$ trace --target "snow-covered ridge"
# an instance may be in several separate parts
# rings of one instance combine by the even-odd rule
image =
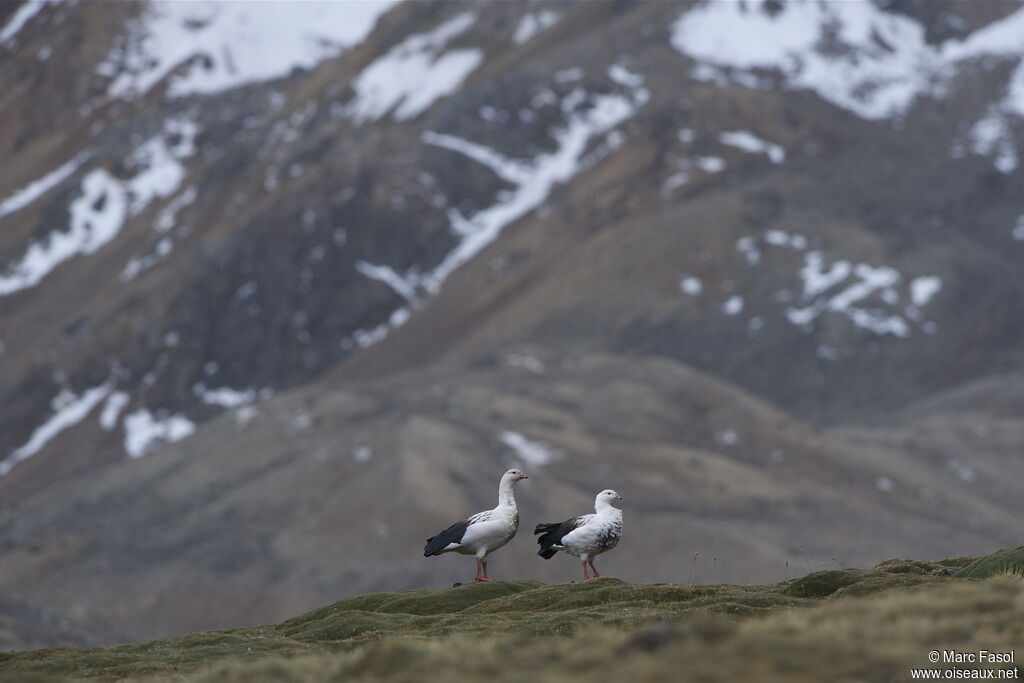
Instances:
[[[356,268],[365,276],[385,283],[414,305],[424,295],[436,294],[449,276],[496,239],[504,228],[541,205],[556,185],[566,182],[600,158],[582,154],[589,140],[596,136],[615,133],[614,129],[635,114],[649,99],[649,93],[643,85],[643,78],[618,64],[609,68],[609,79],[627,88],[627,94],[592,95],[578,87],[560,100],[549,90],[544,90],[560,107],[566,119],[565,124],[554,132],[556,150],[528,160],[513,159],[483,145],[451,135],[426,130],[422,137],[424,143],[463,155],[489,169],[515,187],[499,194],[495,203],[471,216],[464,216],[454,209],[448,212],[452,233],[460,239],[459,243],[438,265],[428,272],[414,270],[401,274],[386,266],[360,262]],[[411,312],[407,305],[393,312],[390,320],[369,331],[360,330],[342,342],[347,348],[367,346],[383,339],[390,330],[406,322]],[[610,151],[615,145],[603,145],[604,152]]]
[[[259,2],[220,2],[212,0],[186,2],[148,2],[140,19],[132,26],[124,44],[115,47],[97,69],[98,73],[112,79],[108,90],[109,96],[130,98],[143,94],[174,71],[167,94],[172,97],[222,91],[245,84],[284,76],[297,67],[308,68],[361,42],[369,33],[379,16],[396,4],[397,0],[363,0],[353,1],[305,0],[300,3],[283,0],[266,0]]]
[[[62,432],[82,422],[106,399],[98,418],[100,427],[106,431],[112,431],[121,423],[124,431],[124,450],[129,457],[137,458],[157,450],[161,444],[177,442],[195,433],[196,425],[183,414],[167,414],[159,410],[156,416],[149,409],[141,408],[121,418],[121,413],[132,400],[127,391],[114,391],[115,381],[111,379],[101,385],[85,390],[80,396],[65,388],[51,401],[52,414],[34,431],[26,442],[0,461],[0,477],[8,474],[15,466],[36,454]],[[199,384],[194,387],[194,392],[204,404],[233,409],[245,409],[257,401],[269,398],[274,393],[270,388],[238,390],[227,387],[211,389]]]
[[[566,182],[582,169],[581,155],[587,143],[593,136],[607,133],[632,116],[647,101],[649,94],[643,86],[637,84],[628,96],[616,94],[589,96],[579,88],[563,100],[563,108],[571,112],[567,124],[556,134],[557,150],[526,162],[511,159],[475,143],[429,132],[424,134],[424,142],[460,153],[488,167],[500,177],[516,185],[515,189],[500,196],[497,203],[469,217],[460,216],[456,211],[449,212],[453,232],[462,238],[461,242],[434,271],[422,277],[422,283],[430,292],[436,292],[451,273],[496,239],[504,227],[536,208],[543,202],[556,184]]]
[[[961,60],[985,54],[1004,55],[1019,59],[1024,50],[1024,8],[968,37],[965,41],[934,46],[926,44],[922,26],[910,18],[881,10],[872,2],[816,2],[808,1],[783,3],[777,12],[766,12],[760,2],[706,2],[685,11],[671,27],[670,43],[679,51],[702,62],[695,76],[717,82],[733,80],[755,88],[759,81],[754,69],[773,69],[782,73],[790,87],[812,89],[829,102],[869,119],[884,118],[904,111],[917,95],[943,92],[953,74],[952,65]],[[1024,63],[1014,76],[1004,109],[1024,116]],[[729,74],[718,72],[718,68],[733,69]]]
[[[7,273],[0,275],[0,297],[36,285],[63,262],[77,255],[94,253],[116,237],[128,219],[142,212],[153,200],[172,196],[187,175],[182,162],[195,153],[193,141],[197,131],[195,123],[187,119],[171,119],[166,122],[162,132],[139,145],[126,162],[136,173],[125,181],[116,178],[103,168],[94,169],[86,174],[81,183],[81,195],[69,205],[70,224],[67,230],[54,230],[46,239],[31,244],[24,255],[8,267]],[[56,171],[29,186],[39,188],[55,183],[54,174],[70,176],[82,162],[72,160]],[[41,193],[33,190],[23,201],[37,198]]]
[[[128,201],[127,192],[122,184],[104,169],[96,169],[87,174],[81,184],[82,194],[69,206],[70,226],[67,231],[54,231],[45,241],[32,243],[22,258],[11,267],[6,275],[0,276],[0,295],[7,295],[37,284],[60,264],[78,254],[91,254],[113,239],[120,230],[127,215]]]

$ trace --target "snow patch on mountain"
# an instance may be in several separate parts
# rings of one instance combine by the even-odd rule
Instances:
[[[350,115],[357,121],[377,120],[393,110],[395,120],[407,120],[419,115],[438,99],[457,91],[467,76],[483,62],[483,52],[477,48],[446,51],[447,43],[473,26],[477,18],[469,12],[460,14],[445,22],[430,32],[411,36],[365,68],[353,82],[356,98],[349,106]]]
[[[680,170],[665,178],[662,182],[660,189],[661,195],[666,197],[672,194],[675,190],[684,185],[689,181],[689,173],[685,170]]]
[[[845,260],[839,260],[831,264],[827,270],[823,268],[824,257],[820,252],[815,251],[807,254],[804,264],[798,273],[803,281],[805,298],[812,298],[831,288],[840,282],[848,278],[852,270],[851,264]]]
[[[803,262],[797,273],[800,284],[799,302],[787,305],[784,312],[785,318],[794,325],[810,331],[821,316],[831,313],[846,316],[855,326],[881,336],[909,337],[916,324],[922,332],[932,334],[937,329],[933,321],[922,321],[922,310],[942,288],[942,280],[936,276],[919,276],[906,283],[902,273],[891,267],[852,262],[845,259],[828,261],[821,250],[808,251],[810,244],[805,235],[773,228],[759,237],[745,236],[736,241],[736,248],[750,267],[761,267],[772,253],[770,249],[786,249],[803,253]],[[735,315],[743,311],[743,299],[734,295],[722,304],[723,314]],[[777,303],[789,304],[795,295],[787,289],[777,293],[773,300]],[[833,361],[838,357],[838,351],[831,347],[819,349],[819,356]],[[761,318],[748,331],[755,333],[764,325]]]
[[[761,262],[762,253],[760,249],[757,245],[753,237],[746,236],[737,240],[736,245],[736,250],[743,254],[748,265],[756,265]]]
[[[299,4],[278,0],[258,2],[222,2],[205,0],[188,2],[148,2],[122,43],[116,46],[96,71],[112,79],[108,89],[109,95],[116,98],[130,98],[142,95],[170,75],[168,95],[172,97],[223,91],[240,85],[284,76],[296,68],[308,68],[361,42],[371,31],[377,19],[394,5],[397,0],[349,0],[342,2],[307,0]]]
[[[906,106],[912,97],[925,88],[927,72],[921,69],[920,54],[925,46],[923,27],[911,19],[881,11],[869,2],[818,3],[814,2],[787,3],[777,12],[765,12],[757,5],[747,3],[711,2],[696,7],[684,13],[672,26],[671,44],[682,53],[713,64],[743,69],[776,69],[785,74],[793,87],[814,89],[825,99],[867,118],[882,118]]]
[[[174,243],[172,237],[168,236],[158,240],[150,253],[144,255],[131,258],[122,271],[120,280],[127,282],[133,279],[140,273],[151,268],[159,263],[172,252]],[[191,186],[170,200],[160,212],[154,222],[153,226],[154,230],[160,233],[169,232],[177,223],[177,214],[185,207],[193,203],[198,194],[195,186]]]
[[[536,35],[558,22],[559,14],[550,10],[543,10],[524,15],[520,20],[513,34],[513,40],[518,46],[526,43]]]
[[[523,370],[535,374],[543,374],[546,368],[545,363],[534,355],[527,353],[509,353],[504,358],[504,363],[509,367]]]
[[[721,157],[711,155],[696,157],[689,160],[685,160],[679,165],[684,166],[688,163],[690,168],[695,168],[709,174],[714,174],[722,172],[726,169],[726,163]]]
[[[0,31],[0,46],[5,45],[14,38],[21,29],[48,4],[56,2],[58,0],[28,0],[19,7]]]
[[[131,258],[122,271],[120,278],[123,282],[127,282],[133,279],[140,273],[151,268],[173,251],[173,242],[168,238],[163,238],[157,242],[153,252],[144,256],[136,257]]]
[[[226,386],[213,389],[206,387],[203,383],[199,383],[193,387],[193,393],[199,397],[204,404],[218,406],[230,409],[250,404],[256,401],[257,393],[254,389],[238,390]]]
[[[627,67],[619,62],[610,66],[607,72],[610,79],[614,82],[633,90],[637,92],[646,92],[642,90],[645,83],[645,78],[640,74],[629,71]]]
[[[423,278],[423,283],[429,292],[436,292],[451,273],[469,260],[497,238],[503,228],[538,207],[556,184],[566,182],[579,171],[581,153],[592,136],[609,131],[634,114],[637,106],[632,99],[618,95],[601,95],[593,98],[589,109],[573,115],[565,127],[556,136],[558,149],[527,162],[507,158],[480,145],[451,136],[428,132],[423,135],[423,142],[461,153],[485,165],[502,178],[516,185],[515,189],[499,196],[497,203],[469,217],[462,216],[454,209],[449,212],[454,233],[461,237],[461,242],[434,270]]]
[[[531,440],[520,433],[512,431],[503,431],[498,435],[501,442],[515,451],[517,457],[527,466],[538,468],[564,457],[564,452],[544,442]]]
[[[89,157],[89,153],[82,153],[48,174],[24,187],[0,203],[0,217],[13,213],[31,204],[74,174]]]
[[[797,233],[788,233],[784,231],[776,229],[772,229],[765,232],[764,238],[766,243],[773,246],[784,247],[790,248],[796,250],[803,250],[807,248],[808,244],[808,240],[804,235]]]
[[[0,295],[7,295],[35,285],[60,264],[76,255],[93,253],[113,239],[121,229],[127,214],[128,196],[124,185],[103,169],[95,169],[85,176],[81,184],[82,194],[69,206],[70,220],[70,230],[52,232],[45,241],[33,243],[22,258],[8,268],[8,273],[0,277]]]
[[[965,41],[934,46],[926,44],[922,25],[907,17],[884,11],[872,2],[790,2],[780,5],[777,11],[769,11],[759,3],[709,2],[687,9],[671,27],[670,42],[679,52],[700,61],[694,75],[700,79],[718,82],[738,81],[748,87],[763,87],[755,70],[775,70],[782,73],[791,87],[811,89],[832,103],[868,119],[882,119],[903,112],[918,95],[929,93],[942,94],[952,76],[954,62],[984,54],[1021,55],[1024,30],[1024,10],[1020,10],[968,37]],[[1024,113],[1024,95],[1014,101]],[[728,75],[715,69],[732,69]]]
[[[744,301],[742,297],[734,295],[729,298],[722,306],[722,311],[727,315],[735,316],[742,312],[744,305]]]
[[[361,259],[356,265],[356,270],[368,278],[379,281],[385,284],[411,304],[417,303],[419,301],[415,286],[411,281],[415,278],[399,276],[391,267],[371,264]]]
[[[139,214],[155,199],[172,195],[187,175],[182,161],[195,153],[194,138],[197,132],[197,125],[189,119],[177,118],[167,121],[162,132],[139,145],[126,163],[136,173],[126,180],[117,179],[105,169],[95,169],[86,174],[81,183],[82,194],[69,204],[70,226],[66,231],[55,231],[42,241],[32,243],[22,258],[9,266],[7,274],[0,276],[0,297],[36,285],[60,264],[76,255],[94,253],[115,238],[129,218]],[[129,270],[140,270],[138,265]]]
[[[910,286],[911,300],[914,306],[919,308],[925,306],[942,287],[942,282],[940,278],[933,276],[925,276],[916,278],[910,282]]]
[[[105,431],[110,431],[116,427],[118,419],[122,410],[130,401],[130,397],[126,392],[118,391],[110,394],[106,402],[100,415],[100,425]]]
[[[613,133],[618,125],[632,116],[649,98],[649,92],[642,84],[643,78],[620,66],[609,69],[609,78],[628,89],[627,94],[590,95],[581,88],[576,88],[560,100],[552,92],[550,104],[559,104],[566,118],[565,124],[554,132],[556,150],[528,160],[513,159],[483,145],[451,135],[426,130],[421,138],[424,143],[460,154],[486,167],[515,188],[498,193],[497,202],[467,218],[454,208],[448,211],[452,233],[460,239],[458,245],[432,270],[422,273],[417,267],[401,274],[389,266],[358,262],[357,269],[362,275],[384,282],[414,306],[424,295],[435,295],[449,276],[495,240],[505,227],[540,206],[557,184],[566,182],[582,170],[599,161],[601,154],[582,156],[588,142],[594,136]],[[403,306],[392,313],[388,320],[369,330],[361,329],[340,341],[343,348],[365,347],[380,341],[393,329],[405,323],[411,314],[410,306]],[[599,147],[606,153],[616,146],[610,143]]]
[[[51,402],[51,407],[54,412],[48,420],[35,429],[27,442],[13,451],[10,455],[0,462],[0,477],[8,474],[15,466],[39,452],[50,441],[63,431],[81,422],[109,393],[112,387],[109,382],[85,391],[79,396],[66,389],[61,391]]]
[[[187,118],[172,118],[165,122],[163,132],[141,144],[127,160],[129,167],[136,170],[136,174],[125,183],[131,198],[131,215],[138,215],[153,199],[170,197],[178,188],[187,175],[186,169],[181,162],[195,154],[194,138],[198,131],[197,123]]]
[[[981,119],[972,128],[969,135],[971,151],[977,154],[986,156],[993,155],[993,164],[1001,173],[1008,174],[1016,170],[1018,166],[1018,158],[1013,131],[1006,117],[997,109],[993,108]]]
[[[879,335],[891,335],[902,339],[911,335],[911,322],[919,317],[917,309],[926,304],[941,287],[940,278],[928,276],[915,279],[909,285],[911,305],[896,313],[902,298],[897,290],[903,278],[896,269],[886,266],[874,266],[864,263],[852,264],[845,260],[839,260],[826,266],[822,254],[816,250],[805,255],[805,262],[799,273],[804,285],[803,307],[788,307],[785,315],[790,322],[801,327],[810,327],[822,314],[835,313],[843,315],[857,326]]]
[[[349,336],[341,340],[340,344],[343,349],[363,348],[383,340],[389,332],[405,324],[412,314],[408,306],[403,306],[392,312],[386,321],[369,330],[363,329],[358,329]]]
[[[785,151],[781,146],[758,137],[748,131],[731,131],[720,134],[719,139],[722,144],[735,147],[753,154],[766,154],[772,163],[777,164],[784,163],[786,156]]]
[[[130,458],[139,458],[154,450],[162,443],[173,443],[181,440],[195,433],[195,425],[183,415],[179,414],[163,417],[155,417],[147,409],[141,409],[125,416],[123,422],[125,434],[124,441],[124,447]]]
[[[700,294],[703,288],[701,280],[694,276],[683,276],[679,282],[679,288],[681,292],[691,296],[695,296]]]
[[[662,196],[668,197],[677,189],[687,184],[694,176],[695,171],[708,175],[722,173],[728,166],[722,157],[714,155],[687,155],[673,159],[670,163],[672,172],[662,180],[660,191]],[[752,153],[767,152],[772,144],[744,131],[725,132],[719,136],[719,142],[726,145],[736,147]],[[685,146],[690,146],[697,138],[696,132],[690,128],[683,128],[677,134],[678,141]],[[772,155],[778,155],[773,150]]]
[[[1002,104],[1005,110],[1013,113],[1019,117],[1024,118],[1024,60],[1023,58],[1011,77],[1006,96]]]

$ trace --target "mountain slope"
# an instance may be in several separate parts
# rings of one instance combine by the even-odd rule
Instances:
[[[578,512],[611,483],[628,498],[627,531],[639,554],[607,560],[635,580],[777,580],[793,565],[868,564],[890,555],[938,556],[1014,542],[1021,503],[1012,486],[1023,439],[1015,393],[1022,371],[1020,301],[1024,293],[1024,174],[1020,166],[1024,81],[1020,2],[924,3],[311,3],[288,15],[275,5],[26,2],[0,17],[0,155],[11,163],[0,165],[0,539],[5,547],[0,587],[32,608],[101,624],[103,642],[272,620],[350,592],[445,584],[462,570],[455,558],[426,562],[415,551],[436,525],[490,504],[495,475],[514,461],[535,475],[521,494],[532,518]],[[521,537],[494,560],[516,574],[552,580],[571,568],[535,561]],[[257,49],[274,32],[274,58]]]

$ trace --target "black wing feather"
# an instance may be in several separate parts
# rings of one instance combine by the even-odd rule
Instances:
[[[468,519],[456,523],[431,538],[427,539],[424,551],[424,556],[439,555],[441,550],[448,546],[451,543],[460,543],[470,523]]]
[[[539,523],[535,529],[534,534],[543,534],[536,540],[541,547],[537,554],[545,559],[549,559],[555,555],[558,549],[552,546],[561,545],[562,538],[570,532],[579,527],[583,523],[581,517],[575,517],[559,523]]]

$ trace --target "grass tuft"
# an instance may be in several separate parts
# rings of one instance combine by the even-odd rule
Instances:
[[[865,574],[864,570],[846,569],[844,570],[826,570],[818,571],[791,582],[785,589],[786,594],[798,597],[809,598],[823,598],[831,595],[840,589],[856,583],[862,579]]]
[[[610,578],[551,586],[534,581],[503,581],[466,585],[444,590],[377,593],[345,599],[274,626],[209,632],[109,648],[62,648],[0,653],[0,680],[33,683],[72,680],[219,683],[322,682],[354,679],[371,683],[411,683],[424,680],[570,682],[626,677],[640,681],[681,680],[725,681],[854,680],[905,680],[910,667],[927,667],[926,654],[939,645],[965,651],[1010,649],[1024,640],[1024,587],[1020,547],[982,557],[933,562],[888,559],[871,570],[825,570],[788,582],[765,585],[637,585]],[[1001,575],[981,581],[962,581],[951,574],[990,571]]]
[[[1024,545],[1011,548],[1006,548],[978,558],[958,571],[956,576],[960,578],[986,578],[1001,574],[1011,573],[1020,574],[1024,573]]]

